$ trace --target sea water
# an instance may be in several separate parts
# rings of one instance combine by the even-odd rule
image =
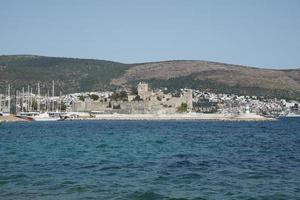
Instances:
[[[20,200],[27,199],[50,200],[69,199],[138,200],[191,199],[195,200],[206,199],[300,199],[300,119],[282,119],[278,121],[266,122],[228,122],[206,121],[79,121],[16,123],[6,123],[0,124],[0,200]]]

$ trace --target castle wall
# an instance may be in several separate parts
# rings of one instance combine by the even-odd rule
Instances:
[[[78,102],[73,102],[72,107],[72,111],[75,112],[83,112],[98,111],[102,111],[106,110],[109,104],[108,102],[89,101],[88,101],[76,101]]]
[[[143,97],[147,100],[139,101],[123,101],[125,102],[119,101],[111,101],[111,105],[109,105],[109,102],[104,102],[94,101],[90,99],[86,99],[84,102],[80,101],[73,103],[73,112],[87,112],[96,111],[102,113],[113,113],[134,114],[164,114],[162,113],[169,114],[176,113],[177,109],[182,103],[186,103],[188,105],[188,109],[191,110],[193,106],[192,103],[192,91],[187,91],[180,97],[173,97],[169,94],[163,94],[162,92],[155,94],[151,94],[153,93],[148,91],[148,85],[146,84],[140,83],[138,89],[139,94],[143,99]]]

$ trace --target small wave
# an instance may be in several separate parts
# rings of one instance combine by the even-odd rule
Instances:
[[[27,178],[28,177],[24,174],[15,174],[17,175],[4,176],[0,176],[0,180],[15,180]]]
[[[100,144],[96,146],[97,150],[99,148],[105,148],[109,146],[106,144]]]
[[[182,159],[195,158],[200,157],[196,154],[188,153],[190,154],[177,154],[171,157],[179,158]]]
[[[98,166],[96,165],[86,165],[88,166],[83,166],[78,169],[89,169],[96,168]]]
[[[168,166],[168,167],[173,168],[188,167],[194,166],[195,165],[194,163],[187,160],[182,160],[184,161],[178,161],[173,163],[169,165]]]
[[[67,191],[67,192],[72,194],[73,193],[78,193],[90,191],[93,189],[97,188],[97,186],[93,185],[77,185],[70,187]]]
[[[146,192],[135,192],[127,197],[129,198],[127,199],[134,200],[206,200],[206,198],[200,197],[193,198],[177,197],[170,197],[160,194],[150,191]]]
[[[103,167],[99,170],[113,170],[120,169],[123,167],[119,166],[105,166],[107,167]]]
[[[136,200],[187,200],[189,199],[181,197],[183,198],[172,197],[164,196],[164,195],[149,191],[147,192],[135,192],[127,197],[129,198],[127,199]],[[196,199],[191,199],[194,200],[205,200],[202,198],[194,198]]]
[[[185,179],[198,179],[203,178],[203,176],[197,173],[185,173],[187,174],[182,174],[177,177],[179,177]]]
[[[0,180],[0,186],[2,186],[10,182],[8,181],[6,181]]]

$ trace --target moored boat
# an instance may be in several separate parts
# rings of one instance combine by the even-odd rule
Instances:
[[[9,116],[10,114],[11,113],[4,112],[0,112],[0,116]]]
[[[61,120],[60,115],[60,113],[52,112],[38,113],[40,112],[23,112],[18,115],[17,116],[17,117],[28,120],[29,121],[57,121]]]
[[[296,117],[300,117],[300,114],[293,113],[290,113],[284,117],[288,117],[291,118]]]
[[[20,112],[20,113],[16,115],[16,117],[29,121],[33,121],[32,117],[37,115],[41,113],[37,112]]]
[[[52,113],[41,113],[37,115],[31,117],[32,121],[58,121],[60,120],[60,116],[58,115],[56,115]]]

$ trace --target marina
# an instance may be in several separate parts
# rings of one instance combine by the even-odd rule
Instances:
[[[300,200],[300,0],[279,1],[242,0],[212,1],[156,0],[96,1],[27,0],[23,1],[1,0],[0,25],[0,200]]]
[[[203,98],[207,98],[197,91],[187,89],[181,90],[181,94],[178,98],[170,93],[164,93],[160,90],[153,90],[145,83],[139,83],[137,87],[137,94],[133,95],[124,91],[119,93],[106,91],[102,93],[88,93],[87,95],[77,94],[73,96],[72,94],[64,95],[59,91],[59,96],[55,96],[55,82],[52,80],[52,94],[51,96],[48,89],[43,89],[48,92],[44,95],[41,95],[40,83],[38,83],[36,88],[37,94],[34,94],[33,89],[28,85],[26,93],[23,87],[21,90],[15,90],[15,95],[11,95],[11,84],[7,88],[7,95],[0,95],[0,121],[11,122],[28,121],[32,122],[37,121],[87,120],[147,120],[151,121],[156,120],[201,120],[234,121],[266,121],[275,120],[279,117],[299,117],[299,113],[298,103],[283,104],[285,110],[277,106],[268,110],[269,114],[263,115],[255,106],[251,101],[256,102],[258,100],[245,99],[241,101],[239,107],[225,107],[222,105],[224,100],[220,99],[221,105],[212,103],[199,106],[198,102]],[[211,96],[209,101],[215,102],[215,96]],[[228,99],[229,104],[235,100]],[[215,109],[217,105],[220,109]],[[290,107],[285,106],[290,104]],[[139,100],[136,100],[138,96]]]

